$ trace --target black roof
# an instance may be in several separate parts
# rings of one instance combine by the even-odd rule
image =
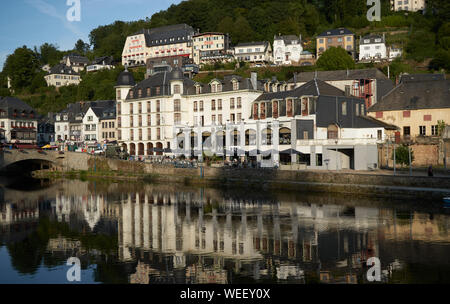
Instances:
[[[102,56],[104,57],[99,57],[94,59],[91,63],[92,64],[103,64],[104,61],[105,65],[112,65],[114,60],[112,56]]]
[[[354,33],[349,30],[345,28],[337,28],[339,29],[334,29],[328,30],[323,32],[319,35],[316,37],[326,37],[333,36],[350,35],[354,35]]]
[[[56,74],[73,75],[79,75],[79,73],[75,72],[72,68],[67,66],[64,64],[59,64],[51,68],[49,74]]]
[[[116,117],[116,107],[114,104],[114,106],[107,108],[103,110],[102,115],[100,118],[100,120],[108,120],[115,119]]]
[[[269,43],[268,41],[260,41],[258,42],[245,42],[237,44],[235,47],[239,47],[254,46],[265,45],[263,46],[267,47]]]
[[[445,74],[404,74],[400,76],[400,82],[406,83],[407,82],[420,82],[424,81],[441,80],[445,80]]]
[[[117,81],[117,86],[133,86],[136,84],[132,73],[127,70],[125,70],[119,74]]]
[[[89,63],[89,59],[86,57],[73,53],[64,57],[65,61],[68,57],[70,61],[74,63]]]
[[[63,121],[63,115],[66,114],[68,115],[68,121],[75,123],[81,123],[84,115],[91,107],[96,108],[102,108],[103,110],[110,107],[115,106],[116,102],[115,100],[100,100],[96,101],[90,101],[73,103],[67,105],[66,109],[62,110],[60,113],[56,113],[62,116],[60,121]],[[79,119],[76,118],[79,117]]]
[[[21,100],[17,98],[13,97],[1,97],[0,95],[0,110],[4,111],[8,114],[7,115],[8,118],[12,118],[14,113],[20,114],[22,113],[29,114],[33,114],[33,117],[33,118],[37,118],[35,109],[34,109],[30,106]],[[32,118],[32,117],[28,117],[28,118]]]
[[[239,82],[239,90],[258,90],[263,91],[263,85],[261,81],[257,80],[256,88],[254,88],[250,78],[246,78],[236,75],[227,75],[222,79],[214,78],[208,84],[198,83],[194,84],[197,86],[201,86],[201,94],[207,94],[211,93],[211,88],[210,83],[214,81],[222,83],[222,92],[233,91],[233,81]],[[195,86],[188,88],[188,94],[193,95],[197,94]]]
[[[433,80],[411,81],[406,81],[405,80],[386,95],[377,103],[368,109],[369,112],[380,111],[410,110],[423,109],[431,109],[450,108],[450,80]]]
[[[190,40],[194,34],[194,29],[190,26],[186,24],[176,24],[150,29],[144,29],[134,34],[135,35],[144,34],[146,42],[147,47],[153,46],[173,44],[179,43]],[[170,41],[171,37],[176,39],[174,41]],[[178,41],[178,38],[183,39]]]
[[[277,99],[282,99],[290,97],[299,97],[307,95],[314,96],[326,95],[327,96],[344,96],[345,94],[343,91],[318,79],[314,79],[301,86],[292,90],[284,91],[277,92],[265,93],[258,97],[255,101],[263,101]]]
[[[294,42],[292,41],[297,41],[301,43],[301,38],[299,36],[291,35],[279,35],[274,37],[274,40],[283,40],[286,45],[288,44],[292,44]]]
[[[378,69],[374,68],[370,69],[345,70],[327,71],[323,71],[305,72],[297,73],[296,77],[292,78],[287,82],[294,83],[294,78],[296,78],[296,82],[306,82],[312,80],[316,78],[320,79],[324,81],[341,80],[347,80],[370,79],[388,79],[386,75]]]
[[[169,72],[165,71],[163,72],[157,73],[146,79],[136,85],[130,90],[128,94],[127,99],[132,99],[171,95],[170,81],[175,80],[179,80],[183,81],[183,94],[187,94],[188,87],[192,86],[196,83],[194,81],[188,78],[184,77],[182,72],[178,69],[174,69],[173,71]],[[138,97],[139,90],[141,90],[141,97]],[[130,98],[130,93],[133,92],[133,98]],[[150,89],[150,95],[148,95],[147,89]],[[159,93],[157,92],[157,88],[159,88]]]
[[[384,43],[384,37],[379,35],[369,35],[362,37],[360,40],[360,45],[368,44],[379,43]],[[380,39],[380,42],[376,42],[377,39]],[[369,42],[365,42],[365,40],[369,40]]]

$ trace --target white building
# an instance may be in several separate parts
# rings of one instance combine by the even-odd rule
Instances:
[[[232,60],[232,52],[230,49],[230,39],[228,35],[223,33],[213,32],[207,32],[205,33],[200,33],[193,36],[193,57],[194,63],[198,65],[203,64],[210,64],[216,62],[224,62]]]
[[[397,47],[393,46],[389,47],[389,60],[394,60],[396,58],[401,58],[403,53],[402,48]]]
[[[192,59],[192,37],[194,34],[194,29],[190,26],[186,24],[176,24],[178,25],[173,25],[149,29],[144,29],[131,36],[127,37],[122,54],[122,64],[125,66],[146,65],[147,59],[177,56],[184,56]]]
[[[111,64],[113,63],[113,58],[111,57],[99,57],[101,58],[97,58],[90,63],[86,68],[87,73],[88,72],[92,72],[104,69],[112,69],[115,67]]]
[[[361,38],[359,43],[360,47],[359,54],[359,61],[370,61],[383,59],[387,59],[387,49],[385,43],[385,36],[373,35],[369,35]]]
[[[272,62],[272,48],[270,42],[266,41],[258,42],[240,43],[234,47],[234,55],[236,60],[238,61],[254,63],[267,63]]]
[[[101,118],[104,110],[104,108],[98,107],[90,107],[86,113],[83,118],[82,137],[84,141],[85,146],[90,147],[97,145],[100,137],[99,134],[100,125],[99,124]]]
[[[87,57],[81,56],[77,54],[69,54],[71,55],[64,56],[60,63],[65,65],[73,70],[78,73],[84,70],[87,65],[89,64],[89,60]]]
[[[72,68],[63,64],[59,64],[51,68],[49,74],[44,77],[46,81],[48,86],[53,86],[57,88],[64,86],[73,85],[77,85],[81,82],[81,78],[79,73],[75,72]]]
[[[426,6],[426,0],[391,0],[391,9],[395,11],[403,11],[401,10],[415,12],[419,10],[424,10]]]
[[[201,84],[184,77],[180,69],[176,69],[171,72],[160,72],[134,86],[134,80],[129,72],[125,71],[119,77],[117,85],[117,106],[118,142],[132,155],[163,155],[163,152],[172,155],[175,126],[181,129],[188,127],[210,125],[224,125],[228,122],[242,122],[250,117],[250,103],[262,93],[262,88],[256,80],[256,74],[252,80],[234,76],[227,77],[223,80],[214,79],[208,84]],[[190,132],[187,136],[191,136]]]
[[[274,36],[274,42],[273,46],[274,56],[274,63],[278,65],[288,65],[299,62],[300,58],[303,48],[301,42],[301,36],[297,37],[298,36],[290,35],[284,36],[278,35],[280,36]]]

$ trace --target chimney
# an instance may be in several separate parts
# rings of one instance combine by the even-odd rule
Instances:
[[[345,96],[347,97],[351,96],[350,91],[351,93],[351,86],[349,85],[345,85]]]
[[[258,75],[257,72],[251,72],[251,82],[254,90],[255,90],[259,89],[257,87],[257,79]]]

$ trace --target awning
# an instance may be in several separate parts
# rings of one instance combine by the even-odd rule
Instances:
[[[16,147],[19,149],[39,149],[38,146],[30,144],[15,144],[15,148]]]
[[[284,150],[278,153],[283,154],[302,154],[302,153],[294,149],[290,148],[291,149]]]

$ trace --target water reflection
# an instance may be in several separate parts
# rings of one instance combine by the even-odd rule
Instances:
[[[64,181],[49,188],[25,192],[4,188],[1,193],[0,216],[0,241],[7,249],[9,258],[0,259],[0,264],[11,264],[25,282],[31,276],[39,275],[39,269],[61,267],[70,256],[79,256],[84,270],[92,269],[93,280],[98,282],[155,284],[174,283],[239,283],[243,282],[300,283],[365,283],[366,261],[369,257],[379,257],[382,263],[382,282],[398,283],[426,282],[449,282],[450,256],[449,215],[439,206],[423,206],[419,203],[326,195],[308,195],[297,193],[272,193],[189,188],[166,186],[85,183],[77,181]],[[0,273],[1,282],[7,282],[9,273]],[[65,283],[65,273],[59,274],[58,282]]]

